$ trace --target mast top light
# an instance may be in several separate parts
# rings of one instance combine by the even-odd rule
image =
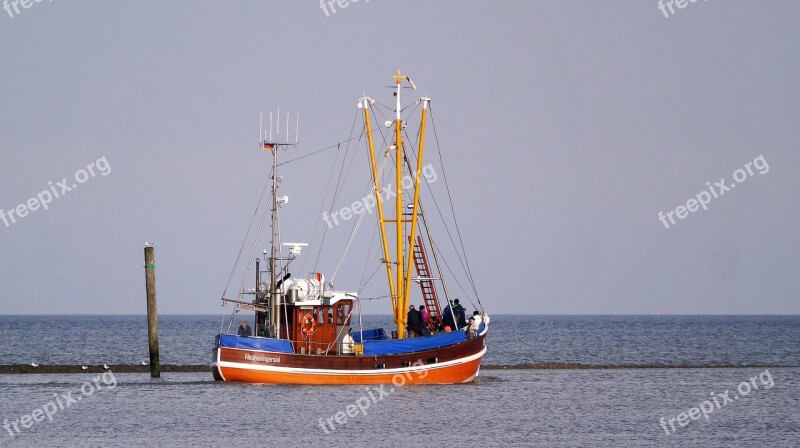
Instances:
[[[411,78],[406,75],[403,75],[399,69],[397,73],[397,74],[392,76],[393,79],[395,79],[397,85],[401,85],[404,80],[407,80],[411,87],[415,90],[417,90],[416,86],[411,79]]]
[[[407,76],[403,75],[402,75],[400,70],[398,70],[397,74],[392,76],[392,78],[396,80],[396,82],[398,85],[402,83],[403,80],[407,79]]]

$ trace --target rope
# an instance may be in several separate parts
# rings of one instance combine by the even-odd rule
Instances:
[[[255,209],[243,241],[227,282],[223,293],[221,298],[225,298],[226,293],[231,281],[235,271],[235,269],[238,264],[245,245],[250,232],[257,213],[260,208],[270,183],[268,179],[265,185],[257,205]]]
[[[326,197],[329,190],[330,185],[333,175],[333,169],[330,172],[328,181],[325,190],[325,194],[322,198],[319,211],[317,216],[321,216],[324,210]],[[312,233],[311,246],[313,248],[316,243],[318,227],[321,221],[321,220],[315,218],[315,225]],[[306,264],[310,257],[304,257],[303,262],[301,265],[301,272],[305,273],[305,268]],[[332,165],[336,166],[336,161],[338,160],[338,151]]]
[[[347,144],[340,171],[336,186],[331,202],[328,213],[331,213],[334,205],[337,198],[344,168],[348,152],[349,154],[350,142],[354,139],[352,137],[357,119],[358,113],[356,112],[351,129],[350,137],[347,141]],[[323,230],[322,238],[315,262],[314,271],[317,271],[319,261],[322,251],[327,233],[328,227],[326,226]]]
[[[264,210],[256,237],[242,280],[239,291],[237,295],[237,300],[241,298],[241,293],[244,289],[244,285],[248,276],[250,268],[252,264],[260,237],[269,208],[265,206]],[[271,171],[270,178],[276,174]],[[275,199],[273,197],[273,204],[275,203]]]
[[[464,272],[467,276],[471,275],[467,272],[467,268],[456,246],[455,241],[445,219],[444,215],[428,182],[424,182],[428,192],[434,204],[439,217],[442,221],[445,232],[446,232]],[[460,284],[454,272],[447,266],[450,273],[459,285],[467,298],[472,302],[472,300],[469,295]],[[441,251],[438,251],[446,265],[446,259]],[[416,157],[418,154],[411,152]],[[432,239],[430,244],[433,244]]]
[[[379,226],[379,222],[380,221],[376,220],[374,228],[373,233],[370,239],[370,244],[365,261],[364,268],[362,272],[362,276],[360,280],[359,292],[362,290],[365,284],[364,281],[366,277],[367,270],[369,266],[369,262],[372,258],[372,252],[374,243],[376,239],[377,231]]]
[[[315,125],[304,129],[304,132],[308,132],[312,130],[316,129],[324,125],[332,122],[344,116],[349,113],[351,113],[352,109],[353,108],[349,107],[348,108],[334,117],[328,120],[327,120]]]
[[[292,159],[289,160],[278,164],[278,166],[280,166],[299,160],[315,155],[319,153],[333,148],[337,148],[337,150],[340,146],[341,142],[332,145],[302,156]]]
[[[270,184],[269,179],[265,184],[265,185],[252,217],[235,262],[233,266],[227,283],[223,293],[222,298],[224,299],[233,276],[238,265],[245,245],[256,217]],[[229,332],[232,325],[233,319],[238,310],[236,306],[234,306],[229,319],[229,323],[227,332]],[[221,315],[221,324],[220,333],[223,333],[225,314]],[[244,282],[248,273],[246,272],[243,278],[240,290],[244,287]],[[261,226],[263,226],[264,217],[262,217]],[[237,300],[241,294],[237,293]],[[222,306],[224,306],[226,302],[222,301]],[[261,227],[259,229],[259,233],[260,235]],[[248,265],[248,272],[249,270],[249,263]]]
[[[384,267],[383,263],[380,263],[367,280],[367,281],[363,283],[359,289],[358,293],[360,294],[366,286],[372,279],[377,272],[383,267]],[[390,296],[381,296],[384,297],[392,297]]]
[[[475,305],[470,296],[466,291],[461,283],[458,278],[448,264],[444,255],[439,249],[437,245],[431,241],[431,245],[433,250],[435,251],[441,256],[442,260],[448,271],[452,275],[453,279],[467,298],[474,307]]]
[[[354,226],[341,258],[331,278],[330,282],[334,283],[339,271],[345,260],[354,240],[360,226],[363,220],[367,213],[361,213],[359,217]],[[386,162],[388,159],[384,158],[383,162],[379,171],[378,177],[380,177],[385,167]],[[374,185],[370,186],[369,184],[373,184],[371,180],[366,189],[365,196],[368,194],[370,188],[374,189]]]
[[[335,148],[339,149],[341,144],[350,142],[350,141],[362,138],[364,135],[360,135],[357,137],[352,137],[348,139],[340,141],[331,145],[304,155],[279,163],[278,166],[280,166],[294,162],[317,154],[331,149]],[[379,126],[371,130],[378,131],[382,128]]]
[[[436,129],[432,108],[428,107],[431,109],[431,121],[435,139],[440,159],[440,163],[442,167],[442,172],[446,188],[456,230],[458,236],[467,270],[468,278],[478,303],[481,307],[482,314],[484,311],[479,295],[475,286],[473,277],[464,245],[462,237],[454,209],[452,197],[448,183],[440,146]]]

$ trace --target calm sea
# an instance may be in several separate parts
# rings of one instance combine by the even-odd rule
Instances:
[[[168,373],[156,381],[143,374],[13,375],[0,375],[0,419],[9,426],[0,432],[0,446],[351,446],[355,447],[410,446],[548,446],[800,447],[800,367],[800,333],[800,317],[754,316],[717,317],[675,316],[506,316],[492,316],[486,365],[550,362],[582,363],[600,366],[634,364],[667,366],[663,369],[483,370],[475,384],[368,390],[361,386],[345,387],[263,386],[215,383],[209,374]],[[146,323],[144,316],[1,316],[0,321],[0,364],[137,364],[147,358]],[[216,316],[162,316],[159,321],[163,364],[208,364],[212,340],[222,321]],[[711,405],[714,409],[693,419],[680,414]],[[372,325],[389,324],[390,316],[368,316],[365,321]],[[681,366],[708,366],[699,369]]]

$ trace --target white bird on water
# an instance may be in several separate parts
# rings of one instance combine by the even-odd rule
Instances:
[[[32,362],[31,365],[33,367],[37,367],[40,365],[34,362]]]
[[[83,365],[81,366],[82,370],[87,370],[88,368],[87,366]]]
[[[144,366],[148,365],[146,361],[142,361],[141,364],[143,366]]]
[[[103,368],[106,370],[109,370],[110,368],[107,364],[103,364]]]

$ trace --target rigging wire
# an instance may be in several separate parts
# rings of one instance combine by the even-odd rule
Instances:
[[[331,283],[334,283],[340,269],[346,258],[363,220],[367,213],[361,213],[354,226],[348,241],[346,245],[340,260],[331,278]],[[382,173],[386,164],[387,158],[384,158],[383,162],[379,171],[379,178]],[[374,182],[370,181],[367,186],[366,191],[368,192],[370,188],[374,189],[374,185],[370,186]],[[365,193],[364,197],[369,193]]]
[[[295,144],[305,144],[316,141],[321,140],[331,135],[334,135],[339,133],[347,129],[346,125],[345,127],[340,128],[321,135],[317,137],[300,141]]]
[[[440,255],[443,262],[453,279],[459,287],[459,289],[463,292],[465,297],[469,300],[472,305],[478,308],[472,300],[469,293],[468,294],[458,277],[451,268],[447,262],[446,258],[437,245],[431,240],[431,248],[435,251]],[[482,310],[482,304],[481,307]]]
[[[334,148],[340,149],[341,144],[345,143],[349,143],[350,141],[362,138],[362,136],[352,137],[352,128],[351,131],[351,138],[337,142],[333,144],[328,146],[304,155],[279,163],[278,166],[280,166],[294,162],[317,154]],[[374,128],[373,127],[372,131],[377,131],[382,127],[378,126]],[[358,114],[356,113],[356,119]]]
[[[232,269],[227,283],[221,298],[225,298],[229,286],[238,264],[249,235],[258,212],[260,208],[267,191],[270,184],[269,180],[267,180],[263,189],[247,230],[235,262]]]
[[[259,226],[258,232],[256,233],[256,237],[242,280],[239,291],[237,295],[237,300],[241,299],[241,294],[244,289],[244,285],[246,281],[252,262],[254,258],[263,228],[266,217],[270,208],[265,205],[264,210]],[[274,170],[271,170],[270,179],[275,175]],[[273,204],[276,202],[275,198],[273,196]],[[270,194],[270,198],[274,195]]]
[[[231,280],[235,271],[236,267],[239,263],[240,258],[258,212],[262,204],[270,183],[269,178],[270,180],[275,173],[271,170],[267,181],[263,190],[244,238],[239,253],[232,269],[231,274],[224,290],[222,298],[224,299]],[[241,297],[241,293],[244,288],[244,284],[248,275],[254,254],[257,247],[261,232],[262,231],[267,212],[270,209],[265,205],[254,245],[243,276],[239,291],[236,297],[238,301]],[[233,321],[233,317],[238,313],[238,308],[234,305],[230,318],[228,329],[229,332]],[[224,324],[224,314],[222,319],[221,328]]]
[[[328,213],[331,213],[338,197],[339,193],[341,192],[340,188],[342,180],[342,174],[345,173],[345,165],[350,148],[350,143],[353,139],[353,133],[355,129],[358,113],[356,112],[351,130],[350,137],[347,141],[347,144],[345,152],[334,192],[331,201]],[[323,230],[322,238],[315,262],[314,269],[316,273],[319,261],[327,234],[328,227],[324,227]],[[364,131],[362,131],[358,138],[359,140],[364,133]],[[349,174],[349,169],[347,171]]]
[[[425,184],[428,192],[434,204],[446,232],[464,272],[470,282],[476,298],[483,312],[483,308],[471,278],[471,273],[465,263],[466,256],[464,253],[463,259],[461,254],[456,246],[455,241],[445,219],[444,215],[428,182],[426,180]],[[448,270],[466,297],[474,307],[475,305],[470,294],[465,291],[458,278],[446,262],[446,259],[441,251],[437,249],[437,253],[441,255],[443,260],[447,266]],[[415,162],[418,157],[415,146],[411,143],[411,154],[414,156]],[[443,160],[441,157],[441,151],[437,140],[437,148],[439,148],[440,163],[443,165]],[[421,129],[418,129],[416,142],[418,141]],[[457,224],[457,220],[453,212],[453,221]],[[411,141],[407,132],[405,132],[407,140]],[[409,164],[408,169],[411,176],[411,167]],[[432,239],[430,244],[435,245]],[[447,181],[445,176],[445,182],[447,186]],[[431,118],[433,124],[433,116]],[[434,135],[435,133],[435,125],[434,127]]]
[[[444,225],[443,226],[454,249],[464,272],[467,276],[471,275],[468,272],[461,254],[458,250],[456,246],[455,241],[449,228],[447,227],[445,219],[437,200],[432,191],[429,184],[425,182],[432,200],[437,211]],[[444,254],[440,253],[444,258]]]
[[[282,243],[281,230],[279,215],[279,210],[280,206],[275,198],[273,198],[273,202],[274,212],[276,217],[275,222],[277,229],[272,229],[275,234],[278,247],[278,259],[274,264],[277,268],[279,263],[283,261],[283,257],[282,253],[283,247]],[[286,332],[287,340],[290,339],[288,332],[288,316],[286,304],[286,301],[281,300],[286,321]],[[284,271],[288,272],[288,268],[291,261],[288,261],[285,266],[278,271],[280,273],[274,275],[277,280],[279,275],[282,276]],[[270,294],[270,316],[272,319],[273,300],[279,295],[275,294]],[[280,330],[277,328],[273,328],[274,334],[280,339]],[[277,310],[278,316],[276,320],[278,327],[280,327],[280,309]],[[274,291],[276,289],[276,285],[272,284],[270,286],[270,291]],[[270,269],[273,267],[273,263],[269,263]],[[277,197],[277,188],[275,194]],[[278,173],[273,173],[274,175]]]
[[[432,200],[446,232],[464,272],[469,278],[471,275],[466,266],[461,254],[458,249],[452,234],[448,226],[445,217],[429,183],[426,180],[425,185]],[[413,145],[411,145],[412,152],[411,152],[416,160],[418,156]],[[454,272],[451,269],[451,273],[458,283],[458,281]],[[466,297],[472,302],[469,294],[464,291]],[[439,149],[440,160],[440,164],[443,165],[443,161],[441,158],[441,152]],[[444,254],[440,251],[439,252],[444,259]],[[453,216],[454,223],[456,220],[454,214]],[[417,135],[419,139],[419,129]],[[406,131],[407,139],[409,137]],[[444,183],[447,183],[446,178]],[[438,146],[438,139],[437,141],[437,148]],[[409,166],[409,173],[411,169]],[[477,291],[476,294],[476,300],[477,298]],[[432,124],[433,122],[433,116],[432,118]]]
[[[312,156],[327,150],[340,147],[341,142],[338,142],[332,145],[315,151],[308,154],[303,155],[287,161],[279,163],[278,166],[280,166],[299,160]]]
[[[363,290],[369,283],[378,271],[383,267],[382,264],[379,264],[367,280],[367,281],[362,284],[358,291],[359,295]],[[381,296],[384,297],[392,297],[390,296]]]
[[[456,216],[452,196],[447,178],[437,133],[432,108],[429,107],[431,111],[431,121],[438,152],[439,154],[443,177],[445,181],[445,186],[447,190],[449,201],[454,222],[461,247],[462,254],[466,265],[468,275],[468,279],[472,287],[474,293],[482,312],[484,311],[474,280],[469,262]]]
[[[387,295],[383,296],[370,297],[358,298],[363,301],[375,300],[379,300],[384,299],[391,298],[391,296]]]
[[[329,176],[327,184],[325,189],[325,193],[321,201],[319,210],[318,215],[321,216],[324,210],[325,204],[327,197],[327,193],[329,189],[332,179],[334,171],[331,169]],[[316,243],[318,227],[321,221],[315,218],[315,224],[314,229],[312,233],[312,238],[310,243],[312,248]],[[307,262],[310,258],[310,254],[309,256],[304,257],[303,262],[301,265],[301,272],[305,272],[305,267]],[[335,166],[338,159],[339,153],[337,152],[332,166]]]
[[[376,239],[377,231],[379,226],[379,222],[380,221],[376,220],[372,235],[370,239],[370,245],[367,252],[367,256],[365,260],[364,268],[362,274],[359,285],[359,293],[363,288],[366,282],[364,282],[369,264],[369,262],[372,258],[372,254],[374,243]],[[380,263],[378,267],[379,268],[381,267],[382,263]]]
[[[337,120],[351,112],[352,108],[348,106],[348,108],[334,117],[325,121],[319,123],[313,126],[304,129],[304,132],[308,132],[315,129]]]

